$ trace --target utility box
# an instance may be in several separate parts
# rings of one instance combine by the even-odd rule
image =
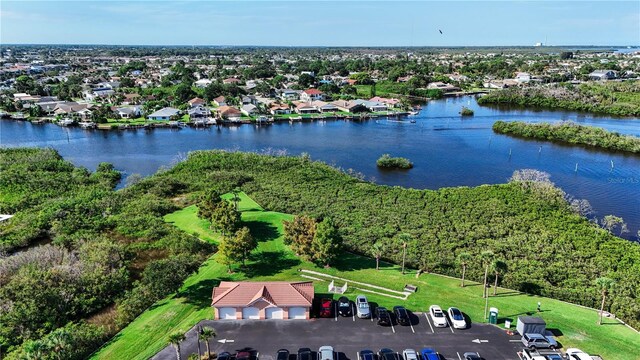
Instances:
[[[492,324],[497,324],[498,314],[498,309],[494,307],[491,307],[489,310],[489,323]]]
[[[523,335],[526,333],[534,333],[539,334],[544,336],[546,332],[546,322],[542,319],[538,317],[526,316],[520,316],[517,320],[516,329],[519,334]]]

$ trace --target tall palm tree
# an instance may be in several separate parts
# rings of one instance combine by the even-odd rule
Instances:
[[[495,281],[494,286],[493,295],[496,296],[498,283],[499,276],[504,274],[507,270],[507,265],[504,261],[498,260],[494,260],[491,266],[495,276]]]
[[[401,273],[404,274],[405,272],[405,264],[406,252],[407,244],[412,240],[412,236],[411,235],[406,233],[401,233],[398,237],[402,245],[403,251],[402,264],[402,268]]]
[[[457,259],[458,263],[460,264],[462,268],[462,272],[461,287],[465,287],[465,279],[466,269],[467,265],[471,259],[471,254],[468,252],[462,252],[458,254]]]
[[[481,260],[485,267],[485,270],[483,286],[483,298],[487,298],[487,280],[489,268],[491,264],[491,261],[494,256],[494,252],[490,250],[486,250],[481,253]]]
[[[598,324],[601,325],[602,323],[603,314],[606,297],[611,289],[615,285],[615,281],[613,279],[606,277],[600,277],[595,280],[596,284],[600,290],[602,295],[602,300],[600,312],[599,320]]]
[[[384,252],[384,248],[381,242],[376,242],[371,246],[370,250],[371,254],[372,254],[376,261],[376,270],[379,270],[379,263],[380,259]]]
[[[180,343],[185,340],[185,335],[181,332],[175,332],[169,336],[169,341],[174,347],[176,351],[176,360],[181,360],[180,353]]]
[[[199,337],[204,341],[206,345],[208,358],[212,357],[211,356],[209,341],[211,338],[215,338],[217,335],[217,333],[214,328],[208,327],[204,327],[200,332]]]

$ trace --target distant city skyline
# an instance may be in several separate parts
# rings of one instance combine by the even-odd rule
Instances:
[[[370,1],[330,2],[326,1],[237,2],[214,1],[4,1],[0,2],[0,43],[5,44],[78,44],[132,45],[313,46],[532,46],[539,42],[548,45],[623,45],[640,46],[640,1],[427,1],[405,2]]]

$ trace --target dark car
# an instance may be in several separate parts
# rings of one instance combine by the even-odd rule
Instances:
[[[403,306],[395,306],[393,309],[397,322],[401,325],[406,326],[410,325],[410,320],[408,312]]]
[[[343,296],[338,299],[338,313],[342,316],[352,316],[352,307],[350,302],[348,298]]]
[[[464,360],[482,360],[482,359],[477,352],[466,352],[463,354]]]
[[[313,360],[312,356],[312,352],[310,348],[300,348],[298,351],[297,356],[297,360]]]
[[[377,307],[375,313],[376,311],[377,324],[379,325],[383,325],[387,326],[391,325],[391,320],[390,315],[387,309],[383,307]]]
[[[236,360],[250,360],[251,358],[251,353],[247,351],[238,351],[235,357]]]
[[[218,356],[217,358],[221,360],[230,360],[231,358],[231,354],[228,352],[221,352]]]
[[[358,352],[358,356],[359,360],[376,360],[375,357],[375,353],[371,350],[362,350]]]
[[[277,351],[276,360],[289,360],[289,358],[290,352],[286,349],[280,349]]]
[[[392,349],[384,348],[378,352],[378,360],[398,360],[398,354],[394,351]]]
[[[319,316],[324,318],[328,318],[332,317],[332,308],[333,302],[332,300],[327,298],[323,298],[321,301],[321,306]]]

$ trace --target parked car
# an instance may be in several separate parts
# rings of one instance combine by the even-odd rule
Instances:
[[[329,346],[323,346],[319,348],[318,353],[318,360],[334,360],[334,351],[333,347]]]
[[[391,319],[389,313],[387,309],[383,307],[378,307],[377,306],[376,311],[377,324],[387,326],[391,325]]]
[[[435,305],[431,305],[429,309],[429,313],[434,326],[439,327],[445,327],[448,325],[445,314],[444,313],[440,307],[441,306]]]
[[[557,349],[557,343],[555,339],[551,336],[544,336],[540,334],[534,333],[526,333],[522,336],[521,340],[524,345],[530,349],[538,349],[542,348]]]
[[[418,355],[415,350],[411,349],[407,349],[403,350],[403,356],[404,360],[418,360]]]
[[[323,298],[321,301],[321,305],[319,317],[328,318],[332,317],[332,308],[333,303],[332,299],[327,298]]]
[[[230,360],[232,356],[231,355],[229,352],[221,352],[218,356],[217,358],[221,360]]]
[[[312,352],[310,348],[300,348],[298,351],[297,356],[297,360],[312,360]]]
[[[566,350],[567,359],[572,360],[592,360],[592,357],[587,354],[579,349],[575,348],[570,348]]]
[[[286,349],[280,349],[277,351],[276,360],[289,360],[289,358],[290,352]],[[218,357],[219,359],[219,356]]]
[[[357,316],[360,318],[367,318],[371,317],[370,307],[366,297],[363,295],[358,295],[356,298],[356,306]]]
[[[375,360],[375,354],[372,350],[368,350],[366,349],[358,352],[358,359],[361,360]]]
[[[338,313],[342,316],[352,316],[352,309],[350,301],[347,297],[343,296],[339,298],[338,303]]]
[[[399,360],[398,358],[398,354],[394,351],[388,348],[382,348],[378,353],[378,360]]]
[[[482,360],[482,359],[479,354],[480,353],[474,352],[465,352],[463,355],[464,360]]]
[[[564,360],[564,359],[560,354],[556,353],[541,353],[536,350],[532,350],[528,349],[524,348],[521,353],[522,357],[522,360]]]
[[[466,321],[461,311],[458,309],[454,307],[450,307],[449,309],[448,307],[448,312],[449,318],[453,327],[457,329],[465,329],[467,326]]]
[[[401,325],[406,326],[410,325],[410,320],[408,311],[402,306],[394,306],[393,310],[396,317],[397,322]]]
[[[434,349],[430,348],[423,348],[421,351],[422,359],[425,360],[440,360],[440,355]]]
[[[544,356],[546,360],[566,360],[559,354],[545,354]]]

